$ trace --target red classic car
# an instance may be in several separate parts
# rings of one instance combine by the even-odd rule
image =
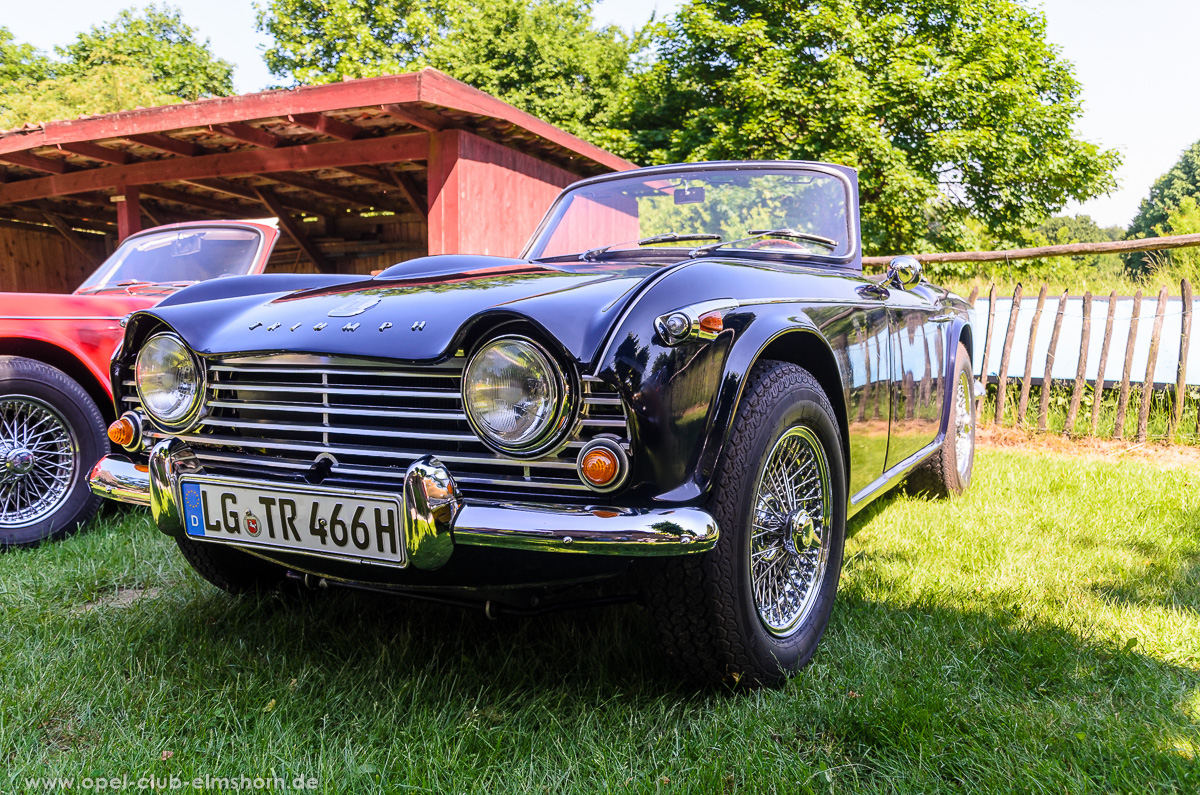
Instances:
[[[73,294],[0,293],[0,547],[27,545],[64,535],[92,517],[101,500],[88,489],[87,474],[92,464],[110,450],[105,427],[114,420],[108,362],[122,338],[122,319],[132,312],[151,307],[182,287],[213,278],[262,273],[279,234],[277,228],[264,223],[212,221],[169,225],[147,230],[129,237]]]

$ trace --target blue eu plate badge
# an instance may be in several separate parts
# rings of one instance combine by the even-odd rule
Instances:
[[[205,535],[205,527],[203,519],[201,491],[199,485],[194,483],[183,483],[182,487],[183,509],[186,533],[190,535]]]

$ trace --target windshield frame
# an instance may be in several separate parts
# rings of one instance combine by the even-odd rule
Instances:
[[[859,229],[859,213],[857,172],[851,168],[834,164],[791,160],[711,161],[662,165],[609,173],[575,182],[563,190],[547,211],[519,256],[523,259],[533,259],[560,262],[572,255],[562,255],[533,258],[532,253],[550,224],[555,220],[563,204],[577,190],[616,180],[656,178],[682,172],[713,171],[792,170],[813,172],[837,179],[845,189],[848,244],[847,253],[835,256],[808,252],[804,253],[765,249],[741,249],[721,248],[704,255],[708,257],[735,257],[798,264],[819,264],[861,273],[861,237]],[[652,248],[634,248],[608,251],[605,256],[635,252],[653,252],[658,259],[669,253],[688,258],[696,246],[678,247],[656,246]],[[604,244],[598,242],[592,249]]]
[[[86,277],[75,290],[73,294],[93,294],[99,292],[120,290],[116,284],[101,284],[85,287],[97,275],[104,272],[121,248],[127,244],[148,236],[170,232],[177,232],[194,230],[199,231],[215,229],[234,229],[242,231],[251,231],[257,235],[258,243],[250,260],[246,275],[254,274],[263,257],[265,248],[270,242],[270,237],[258,224],[222,221],[218,222],[183,223],[157,226],[142,230],[121,241],[111,254]],[[143,282],[137,284],[144,286],[153,286],[177,284],[171,281]],[[85,288],[88,293],[81,293]]]

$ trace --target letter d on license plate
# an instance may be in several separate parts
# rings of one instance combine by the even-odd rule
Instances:
[[[182,511],[186,533],[190,537],[251,547],[266,547],[329,558],[340,558],[403,566],[406,562],[401,501],[396,497],[373,493],[308,486],[281,488],[276,484],[202,477],[185,478],[181,483]]]

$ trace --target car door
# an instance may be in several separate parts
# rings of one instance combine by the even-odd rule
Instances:
[[[933,442],[939,431],[943,403],[945,363],[944,322],[949,317],[939,314],[939,308],[920,286],[908,290],[890,285],[887,300],[891,345],[891,419],[886,468],[891,469]]]

